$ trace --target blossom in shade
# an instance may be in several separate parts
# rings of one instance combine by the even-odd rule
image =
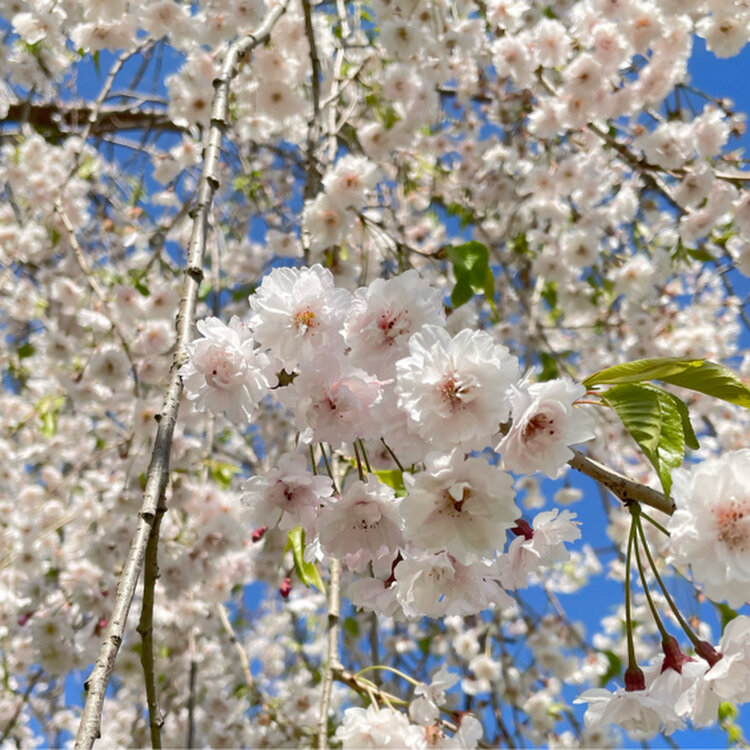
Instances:
[[[266,474],[253,476],[244,483],[242,500],[244,504],[251,508],[253,525],[257,526],[278,527],[285,531],[302,524],[309,536],[314,529],[315,520],[321,510],[330,500],[333,490],[331,480],[326,476],[314,475],[308,470],[306,458],[298,454],[283,454],[279,460],[278,465]]]
[[[440,291],[432,287],[412,269],[392,279],[377,279],[367,286],[356,290],[349,308],[344,326],[344,334],[353,362],[359,366],[382,377],[392,377],[395,373],[395,362],[408,355],[408,339],[426,324],[443,326],[445,319]]]
[[[393,748],[394,750],[413,749],[424,747],[424,729],[411,724],[405,715],[390,708],[377,709],[373,704],[366,708],[350,707],[345,710],[342,724],[337,728],[334,738],[341,743],[344,750],[370,748]]]
[[[198,331],[204,336],[188,344],[189,361],[179,370],[189,399],[194,401],[197,409],[203,411],[207,409],[215,414],[223,412],[234,421],[240,423],[249,419],[256,406],[276,382],[270,358],[255,348],[255,343],[248,329],[235,315],[228,325],[216,318],[208,318],[197,323]]]
[[[511,606],[514,602],[496,581],[491,567],[481,562],[464,565],[444,551],[435,554],[415,551],[405,553],[393,570],[397,585],[396,596],[407,617],[442,617],[446,615],[463,615],[476,614],[491,605]]]
[[[529,573],[536,572],[541,568],[569,558],[569,553],[563,544],[580,538],[579,522],[574,521],[577,515],[567,510],[558,513],[558,508],[535,515],[532,528],[526,521],[519,520],[517,526],[512,529],[517,536],[510,545],[508,551],[497,560],[498,575],[504,586],[511,589],[526,587]]]
[[[689,468],[675,471],[672,494],[677,508],[667,524],[670,535],[670,562],[681,568],[691,567],[695,580],[702,584],[708,597],[727,601],[733,608],[750,601],[750,449],[728,452],[717,458],[712,458]]]
[[[451,688],[459,679],[457,675],[448,671],[445,667],[441,667],[433,676],[430,684],[420,683],[416,686],[414,692],[417,697],[409,704],[409,716],[413,722],[422,726],[429,726],[433,724],[439,719],[440,713],[439,706],[444,704],[446,699],[445,691]]]
[[[320,251],[332,246],[340,244],[351,230],[354,224],[354,213],[343,207],[336,201],[324,193],[320,193],[317,197],[305,205],[303,216],[303,227],[309,234],[310,250],[315,251]]]
[[[620,688],[613,693],[603,688],[593,688],[585,691],[572,702],[589,704],[584,716],[586,727],[590,729],[601,729],[613,723],[621,726],[634,740],[644,740],[655,736],[661,729],[670,734],[683,724],[672,705],[659,696],[653,695],[646,690],[627,690]]]
[[[264,278],[261,284],[249,300],[252,313],[250,323],[255,339],[279,358],[286,369],[293,368],[300,362],[312,357],[315,352],[324,350],[331,356],[343,351],[344,344],[340,332],[349,302],[350,295],[347,290],[335,288],[332,273],[318,264],[308,268],[276,268]]]
[[[370,412],[382,397],[381,382],[363,370],[353,367],[341,359],[321,353],[305,368],[285,394],[284,398],[296,412],[298,425],[301,430],[311,428],[313,440],[339,444],[361,438],[375,437],[379,425]]]
[[[119,386],[128,374],[131,366],[127,356],[122,350],[111,344],[105,344],[92,355],[88,368],[88,374],[91,379],[111,387]]]
[[[366,192],[374,188],[378,175],[378,170],[377,166],[364,157],[346,155],[337,162],[334,168],[324,176],[322,182],[326,194],[334,204],[344,208],[352,207],[359,210],[365,203]]]
[[[512,427],[495,449],[502,454],[504,466],[513,472],[529,474],[539,471],[552,478],[558,477],[565,465],[574,455],[569,446],[594,438],[592,416],[582,409],[573,406],[573,402],[585,394],[585,387],[566,378],[512,388],[511,403]]]
[[[371,478],[367,483],[357,480],[346,489],[340,499],[329,504],[321,515],[319,522],[319,539],[323,550],[332,556],[342,558],[349,568],[358,572],[366,570],[371,562],[374,576],[387,575],[402,543],[400,510],[400,502],[391,488]]]
[[[426,325],[408,341],[410,356],[396,362],[397,380],[396,385],[399,407],[407,413],[411,428],[437,450],[447,450],[459,445],[468,450],[484,448],[509,414],[508,390],[518,379],[518,362],[504,346],[495,343],[489,333],[464,329],[452,338],[446,330],[433,325]]]
[[[465,458],[462,450],[454,449],[450,455],[430,454],[426,457],[426,470],[416,475],[405,473],[404,478],[408,493],[402,504],[406,539],[419,548],[436,551],[444,549],[465,565],[485,557],[494,557],[495,550],[504,548],[506,531],[514,525],[520,511],[514,503],[513,482],[511,476],[480,458]]]

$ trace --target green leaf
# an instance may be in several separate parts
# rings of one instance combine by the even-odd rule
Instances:
[[[651,380],[658,380],[702,393],[750,409],[750,389],[743,380],[725,366],[705,359],[681,358],[656,358],[638,360],[611,367],[593,374],[584,380],[583,384],[588,388],[596,385],[607,384],[635,383]]]
[[[457,277],[457,282],[451,294],[451,303],[454,308],[458,308],[472,299],[474,295],[474,291],[466,276]]]
[[[656,379],[663,380],[675,374],[683,372],[688,369],[700,366],[705,361],[700,359],[678,358],[655,358],[649,359],[636,360],[604,369],[591,375],[583,381],[583,385],[589,388],[595,385],[607,384],[634,383]]]
[[[429,654],[430,649],[432,641],[432,636],[425,636],[417,641],[417,644],[421,652],[426,655]]]
[[[683,430],[683,417],[680,410],[675,403],[675,397],[658,387],[648,384],[623,383],[612,387],[602,395],[602,399],[615,410],[625,427],[654,467],[660,479],[665,495],[669,497],[672,482],[671,477],[671,470],[681,465],[685,452],[685,434]]]
[[[40,431],[43,437],[51,438],[56,434],[58,425],[58,419],[59,413],[65,401],[65,396],[44,396],[37,404],[36,408],[41,420],[42,424]]]
[[[376,470],[374,473],[381,482],[394,490],[397,496],[401,497],[407,494],[403,477],[403,471],[396,469],[394,470]]]
[[[34,354],[35,350],[34,346],[30,343],[26,342],[18,348],[17,353],[19,359],[23,359],[31,356]]]
[[[700,445],[692,427],[687,406],[680,398],[664,390],[664,394],[671,399],[679,414],[681,419],[684,439],[687,446],[694,450],[700,449]]]
[[[555,358],[546,352],[540,350],[539,354],[542,367],[542,370],[538,377],[538,381],[548,381],[559,377],[559,368],[555,359]]]
[[[496,318],[497,312],[494,300],[494,275],[489,265],[489,252],[486,246],[477,241],[470,241],[461,245],[446,247],[446,253],[453,264],[453,268],[456,279],[456,284],[451,295],[451,301],[454,307],[459,307],[467,302],[476,294],[483,294],[487,300]]]
[[[724,721],[727,719],[733,719],[738,717],[739,712],[736,706],[732,702],[724,701],[719,704],[718,711],[718,718],[720,722]]]
[[[699,392],[750,409],[750,388],[731,370],[720,364],[706,360],[701,360],[698,365],[660,378],[665,382]]]
[[[729,623],[739,615],[734,609],[723,603],[714,603],[714,605],[718,611],[721,622],[721,629],[722,633]]]
[[[446,251],[454,265],[454,269],[460,268],[472,274],[475,281],[483,282],[485,270],[488,266],[489,258],[489,252],[486,246],[477,241],[470,241],[461,245],[448,247]]]
[[[622,663],[617,654],[610,650],[606,650],[602,651],[608,662],[608,669],[599,679],[599,683],[600,687],[604,687],[610,680],[619,676],[622,671]]]
[[[308,562],[304,560],[305,538],[305,533],[302,526],[298,526],[289,531],[285,552],[291,549],[293,554],[295,569],[300,580],[308,588],[312,585],[320,591],[325,594],[325,587],[317,567],[314,562]]]
[[[701,249],[693,248],[689,248],[685,247],[685,252],[688,256],[697,261],[702,262],[713,262],[717,260],[708,251]]]
[[[228,489],[231,484],[233,476],[241,472],[241,468],[235,465],[229,463],[212,460],[207,460],[206,465],[213,480],[223,489]]]
[[[348,617],[344,619],[342,626],[343,631],[349,636],[354,639],[358,638],[360,634],[360,630],[358,622],[354,617]]]

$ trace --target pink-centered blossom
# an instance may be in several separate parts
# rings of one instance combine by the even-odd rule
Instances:
[[[358,210],[364,205],[367,192],[373,189],[376,183],[378,175],[378,170],[375,164],[363,157],[347,155],[339,160],[333,168],[322,179],[326,194],[331,201],[343,209],[352,207]]]
[[[406,538],[419,548],[434,551],[445,550],[466,565],[484,557],[493,558],[496,550],[504,548],[506,530],[512,527],[520,513],[514,502],[513,480],[507,473],[490,465],[483,458],[465,458],[462,450],[454,449],[449,455],[429,454],[426,458],[426,470],[415,475],[404,473],[404,480],[408,493],[402,504]]]
[[[496,565],[499,578],[505,587],[511,589],[522,588],[527,585],[528,575],[556,562],[567,560],[570,554],[563,544],[580,538],[579,522],[574,521],[577,515],[567,510],[558,513],[558,508],[537,514],[533,521],[533,528],[526,522],[521,522],[512,530],[518,535],[510,545],[507,552],[498,559]]]
[[[308,268],[276,268],[264,278],[261,284],[249,300],[252,313],[250,321],[254,337],[261,345],[279,358],[286,369],[293,369],[301,362],[310,358],[318,351],[325,351],[330,355],[343,353],[344,344],[340,332],[348,305],[350,296],[348,290],[336,288],[331,272],[318,264]]]
[[[394,560],[402,543],[401,522],[399,507],[401,502],[391,488],[372,478],[366,483],[358,480],[353,482],[344,492],[341,498],[329,504],[321,515],[319,521],[319,535],[321,546],[326,553],[343,559],[349,568],[358,572],[367,570],[371,562],[376,577],[389,574]]]
[[[711,458],[699,464],[673,472],[673,495],[677,508],[667,525],[670,534],[671,562],[684,570],[689,566],[696,581],[702,585],[709,597],[727,601],[733,608],[750,601],[750,450],[729,451],[718,458]]]
[[[405,553],[394,569],[396,584],[396,596],[407,618],[426,616],[431,617],[442,617],[446,615],[466,615],[478,613],[492,604],[503,607],[512,605],[513,601],[497,582],[492,567],[481,562],[464,565],[444,551],[435,554],[414,551]]]
[[[602,688],[595,688],[584,691],[573,703],[589,703],[584,718],[587,728],[604,728],[611,724],[621,726],[634,740],[644,740],[655,736],[660,730],[664,730],[666,734],[670,734],[682,725],[672,705],[659,695],[653,695],[646,690],[637,690],[627,691],[623,688],[617,689],[614,693]]]
[[[432,287],[412,269],[392,279],[376,279],[367,286],[356,290],[351,301],[344,326],[344,334],[352,360],[356,365],[383,377],[392,377],[395,373],[395,364],[397,360],[407,356],[409,338],[427,324],[443,326],[445,319],[440,291]]]
[[[260,401],[276,381],[271,361],[266,354],[255,349],[255,344],[249,330],[235,315],[228,325],[216,318],[208,318],[197,323],[198,331],[204,336],[188,344],[189,360],[180,370],[188,399],[194,401],[197,409],[203,411],[207,409],[215,414],[223,412],[232,420],[239,423],[247,421]]]
[[[508,389],[518,380],[518,362],[504,346],[497,344],[487,332],[464,329],[452,338],[446,330],[433,325],[426,325],[408,341],[410,356],[396,362],[397,380],[396,385],[399,407],[407,413],[411,429],[425,439],[435,450],[447,450],[459,445],[467,450],[484,448],[509,415]]]
[[[496,448],[502,455],[504,466],[514,472],[529,474],[539,471],[552,478],[559,476],[565,465],[574,456],[569,446],[594,438],[593,419],[584,409],[573,406],[574,402],[586,393],[585,387],[566,378],[512,388],[511,403],[512,427]]]
[[[326,476],[314,475],[307,469],[307,460],[299,454],[283,454],[276,467],[266,474],[253,476],[244,483],[242,501],[251,509],[253,526],[277,527],[286,530],[302,525],[310,538],[315,527],[315,521],[321,510],[330,500],[333,491],[331,480]]]
[[[366,708],[348,707],[344,712],[342,724],[337,728],[334,738],[341,743],[344,750],[359,750],[363,748],[369,748],[402,750],[406,748],[414,750],[424,747],[424,729],[411,724],[405,714],[389,708],[378,709],[373,704]]]
[[[382,396],[381,382],[363,370],[351,366],[346,360],[321,353],[305,367],[293,384],[284,394],[284,399],[296,413],[298,427],[302,430],[310,429],[312,438],[316,442],[323,441],[336,445],[357,439],[375,437],[378,433],[378,424],[373,415],[374,408]]]

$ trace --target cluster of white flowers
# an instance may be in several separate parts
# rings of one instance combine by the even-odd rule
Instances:
[[[624,728],[633,739],[642,740],[651,738],[661,731],[668,735],[685,727],[685,720],[689,718],[695,726],[704,726],[715,721],[720,702],[746,703],[750,698],[750,617],[741,614],[728,624],[721,639],[716,660],[712,663],[680,654],[675,641],[673,649],[665,647],[665,654],[657,657],[644,673],[645,686],[641,689],[618,689],[613,692],[600,688],[590,689],[581,694],[575,702],[590,704],[585,715],[586,726],[602,728],[614,723]]]
[[[474,747],[481,733],[473,716],[455,713],[453,738],[435,723],[456,673],[466,705],[491,700],[521,717],[497,744],[617,747],[607,725],[614,720],[637,736],[714,722],[720,702],[747,700],[747,617],[738,617],[726,627],[717,664],[691,661],[658,674],[658,633],[643,593],[635,593],[630,628],[621,607],[588,631],[559,612],[532,617],[522,588],[541,580],[548,595],[577,591],[601,570],[606,542],[567,552],[580,533],[574,514],[545,505],[552,477],[560,477],[573,445],[593,434],[581,386],[559,373],[592,373],[605,363],[672,355],[742,360],[741,305],[730,289],[750,273],[750,192],[736,143],[745,121],[720,84],[705,97],[691,85],[687,66],[696,33],[715,57],[735,55],[750,40],[750,12],[741,0],[494,0],[451,3],[374,0],[367,3],[289,3],[266,41],[245,58],[233,77],[211,212],[199,331],[182,373],[187,392],[172,442],[154,619],[164,744],[182,745],[190,732],[204,746],[292,746],[317,723],[324,656],[324,596],[296,584],[284,538],[296,526],[305,530],[307,564],[341,558],[349,601],[383,616],[350,609],[341,634],[347,660],[363,666],[374,661],[361,629],[372,621],[381,662],[422,665],[408,720],[385,706],[346,710],[352,693],[334,685],[330,706],[344,746]],[[277,0],[0,1],[5,41],[0,60],[0,324],[4,338],[0,408],[0,736],[29,748],[77,728],[78,702],[58,690],[67,674],[94,662],[132,534],[174,345],[179,282],[216,79],[229,41],[257,28]],[[704,616],[714,598],[738,607],[748,601],[748,500],[750,412],[698,396],[688,404],[702,443],[697,464],[674,478],[674,519],[656,518],[672,535],[645,529],[657,562],[668,559],[706,591],[691,613]],[[456,240],[455,218],[491,249],[499,322],[490,327],[479,295],[446,318],[442,301],[453,279],[444,248]],[[126,632],[101,732],[105,746],[146,745],[138,639]],[[588,695],[587,728],[566,722],[569,684],[599,685],[626,656],[626,633],[634,637],[647,688]],[[604,417],[597,421],[598,459],[646,483],[654,476],[627,433]],[[250,580],[283,591],[245,617],[242,589]],[[606,534],[624,554],[631,516],[612,505]],[[326,266],[272,271],[246,304],[247,292],[283,257]],[[614,589],[626,574],[622,555],[608,563]],[[543,383],[519,379],[523,367],[544,366]],[[244,675],[235,647],[242,646],[253,664],[253,680]],[[188,709],[186,675],[197,673],[197,701]],[[227,601],[237,639],[215,614]],[[566,481],[554,503],[581,497]],[[260,693],[248,721],[247,686]],[[427,677],[437,659],[454,671]],[[335,483],[320,461],[323,441]],[[490,707],[479,717],[491,729]]]
[[[331,481],[307,470],[301,454],[284,454],[269,475],[252,477],[245,485],[245,503],[253,509],[253,525],[285,528],[302,525],[310,542],[319,545],[321,553],[342,559],[353,575],[351,595],[359,606],[409,617],[476,613],[490,605],[511,603],[502,586],[523,587],[529,573],[567,558],[564,543],[580,536],[570,511],[540,514],[530,527],[515,504],[512,476],[483,457],[466,456],[470,451],[496,448],[510,470],[558,474],[572,455],[568,446],[593,438],[592,418],[574,403],[586,390],[565,379],[530,385],[520,384],[517,360],[487,332],[465,329],[452,336],[446,328],[441,296],[413,271],[350,293],[335,286],[332,273],[317,264],[311,268],[279,268],[269,272],[250,299],[251,313],[247,327],[235,317],[227,327],[214,318],[198,324],[203,337],[190,344],[190,360],[181,371],[187,392],[198,408],[223,413],[243,425],[262,398],[274,397],[292,412],[303,443],[325,443],[349,456],[368,462],[368,447],[382,441],[394,455],[408,455],[407,465],[419,459],[422,468],[403,472],[404,498],[373,474],[353,482],[347,476],[341,495],[333,491]],[[502,554],[508,529],[524,524],[506,555]],[[276,387],[275,371],[284,369],[289,384]],[[423,455],[414,457],[414,444],[424,447]],[[501,424],[513,420],[503,437]],[[393,459],[387,469],[398,471]]]

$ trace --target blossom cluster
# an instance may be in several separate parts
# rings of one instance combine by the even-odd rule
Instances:
[[[202,335],[189,346],[190,361],[181,370],[188,398],[199,409],[222,413],[244,425],[261,399],[272,398],[291,412],[303,445],[326,444],[359,466],[359,479],[352,480],[353,466],[338,489],[335,474],[316,476],[303,453],[284,454],[271,472],[248,479],[243,496],[255,525],[288,529],[301,525],[316,554],[340,558],[353,576],[349,592],[354,604],[385,614],[409,617],[478,613],[489,606],[507,606],[511,601],[504,589],[524,587],[529,574],[568,557],[564,544],[581,536],[570,511],[544,513],[535,518],[533,528],[520,518],[511,472],[559,474],[573,454],[568,446],[593,438],[593,418],[574,402],[586,393],[582,386],[564,378],[531,385],[521,381],[517,359],[488,332],[464,329],[450,335],[440,293],[411,271],[351,292],[336,287],[331,272],[317,265],[307,268],[276,268],[268,274],[250,298],[250,312],[246,326],[235,316],[227,327],[214,317],[198,324]],[[362,464],[381,455],[384,446],[393,458],[366,475]],[[382,481],[383,471],[398,473],[405,490],[397,495],[396,484]],[[506,535],[513,528],[517,536],[504,555]],[[278,372],[284,372],[285,385],[276,384]],[[499,450],[504,468],[496,465]],[[491,463],[485,449],[497,458]]]

